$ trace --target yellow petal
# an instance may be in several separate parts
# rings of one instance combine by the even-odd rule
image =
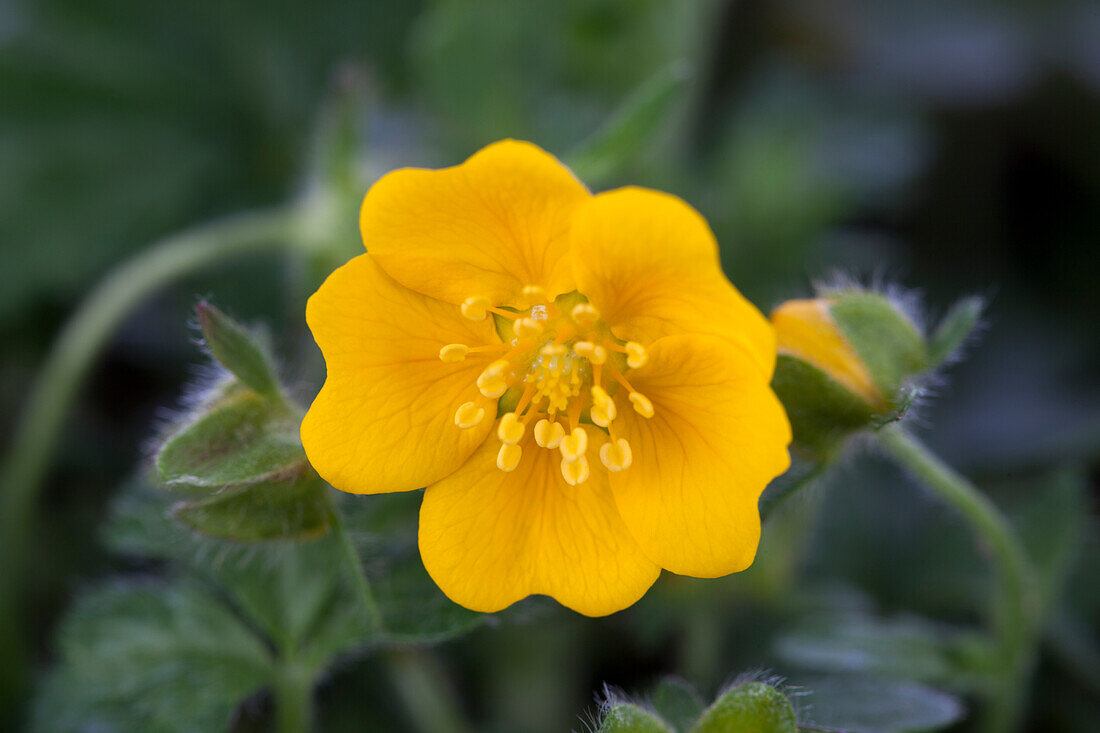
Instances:
[[[481,149],[461,165],[440,170],[402,169],[383,176],[367,193],[360,212],[360,227],[365,245],[382,268],[397,281],[424,294],[459,305],[469,297],[485,297],[494,305],[527,306],[524,287],[533,286],[552,296],[574,290],[566,234],[574,208],[590,196],[581,183],[552,156],[530,143],[506,140]]]
[[[321,476],[338,489],[354,493],[378,493],[422,488],[454,471],[484,440],[495,422],[489,418],[465,430],[455,425],[455,410],[468,401],[494,415],[496,406],[477,392],[476,381],[487,360],[472,357],[461,363],[445,363],[439,359],[440,346],[448,343],[487,344],[495,340],[491,323],[464,320],[456,307],[406,289],[386,275],[367,255],[358,256],[334,272],[308,301],[306,319],[325,358],[328,378],[302,423],[301,436],[309,460]]]
[[[774,368],[776,350],[774,333],[764,316],[734,288],[721,270],[716,240],[703,217],[678,197],[650,190],[630,187],[595,195],[577,210],[571,231],[571,248],[578,291],[586,295],[618,337],[647,346],[658,338],[677,333],[706,333],[720,336],[745,348],[751,354],[768,380]]]
[[[789,467],[788,445],[792,437],[786,414],[756,365],[744,351],[717,337],[700,335],[676,335],[651,344],[647,366],[630,375],[634,387],[648,395],[654,405],[654,417],[648,418],[624,409],[615,424],[617,434],[629,442],[633,458],[631,467],[608,477],[621,515],[645,553],[662,567],[676,573],[700,577],[715,577],[744,569],[752,563],[761,531],[756,501],[769,481]]]
[[[866,367],[853,347],[840,331],[830,312],[831,302],[825,299],[789,300],[773,310],[770,319],[777,333],[779,351],[799,358],[817,367],[838,382],[874,406],[885,406],[885,400]]]
[[[537,447],[529,441],[517,468],[507,474],[496,467],[498,444],[490,439],[455,473],[426,489],[420,515],[419,544],[426,569],[447,596],[465,607],[486,613],[500,610],[531,594],[546,594],[578,612],[591,616],[605,615],[627,607],[639,599],[657,578],[660,569],[644,555],[618,514],[603,470],[593,470],[586,481],[571,487],[562,476],[557,452]]]

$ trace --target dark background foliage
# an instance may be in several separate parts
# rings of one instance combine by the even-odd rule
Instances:
[[[368,178],[402,164],[452,164],[501,136],[528,139],[563,157],[586,140],[640,84],[674,65],[692,75],[665,125],[604,187],[630,182],[676,192],[704,212],[719,237],[728,275],[764,311],[834,270],[920,290],[931,315],[968,292],[991,298],[983,334],[917,413],[929,443],[1023,523],[1031,546],[1061,562],[1069,593],[1043,645],[1028,725],[1034,731],[1091,731],[1100,726],[1097,670],[1074,660],[1072,650],[1098,646],[1097,470],[1100,459],[1100,313],[1094,294],[1100,264],[1100,8],[1071,0],[995,2],[574,0],[364,1],[293,2],[10,0],[0,6],[0,402],[5,443],[51,340],[81,298],[112,266],[173,230],[249,207],[276,204],[301,193],[322,109],[352,78],[366,107],[362,130]],[[487,730],[564,730],[575,726],[603,683],[641,691],[666,672],[681,674],[711,694],[728,674],[750,667],[770,667],[797,680],[799,657],[773,642],[808,603],[885,617],[912,612],[943,622],[974,623],[988,588],[986,567],[960,524],[883,460],[858,452],[811,493],[765,543],[756,570],[718,582],[668,577],[632,610],[596,622],[556,610],[533,624],[479,630],[442,648],[441,659],[472,720]],[[131,318],[101,359],[69,420],[37,514],[26,597],[36,669],[52,660],[58,616],[97,578],[150,571],[108,554],[98,536],[112,498],[146,455],[144,446],[198,363],[188,323],[197,296],[208,295],[239,317],[267,322],[282,353],[303,355],[288,375],[306,397],[317,388],[318,365],[302,319],[305,294],[282,259],[258,257],[222,266],[161,293]],[[379,667],[352,661],[335,669],[318,694],[323,730],[401,728]]]

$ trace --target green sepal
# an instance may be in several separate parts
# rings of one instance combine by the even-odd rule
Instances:
[[[219,388],[214,398],[200,405],[198,418],[185,424],[165,440],[156,457],[156,465],[161,478],[171,486],[220,488],[230,485],[263,481],[298,471],[307,464],[299,435],[298,420],[281,401],[274,401],[236,383]]]
[[[728,733],[732,731],[751,731],[755,733],[797,733],[797,718],[791,703],[781,691],[763,682],[747,682],[736,686],[721,695],[692,729],[692,733]]]
[[[874,382],[892,407],[902,385],[910,378],[929,368],[929,358],[923,335],[914,323],[888,297],[872,291],[852,290],[832,294],[831,315],[845,337],[869,372]]]
[[[215,359],[244,383],[259,394],[274,396],[279,395],[279,384],[275,374],[272,361],[265,348],[261,346],[258,340],[243,327],[211,304],[202,301],[196,307],[200,325],[206,344]]]
[[[853,432],[872,425],[875,414],[875,408],[815,366],[794,356],[779,354],[771,386],[786,410],[791,424],[795,443],[817,456],[826,456],[845,438]]]
[[[930,364],[936,366],[942,364],[954,354],[976,327],[985,307],[984,299],[978,296],[972,296],[958,301],[951,307],[929,339],[928,347]]]
[[[245,542],[312,539],[324,534],[330,526],[331,512],[325,493],[325,486],[313,471],[307,468],[297,475],[280,480],[264,481],[233,487],[199,500],[177,503],[172,509],[172,515],[176,520],[193,530],[209,536]]]
[[[601,724],[597,733],[675,733],[674,729],[658,716],[652,712],[638,705],[628,702],[615,702],[610,704],[604,709]]]

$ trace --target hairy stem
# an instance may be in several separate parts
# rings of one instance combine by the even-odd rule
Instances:
[[[372,631],[376,633],[384,631],[384,623],[382,615],[369,583],[361,558],[348,532],[338,509],[335,505],[330,503],[330,520],[333,532],[338,540],[348,565],[357,596],[367,615]]]
[[[292,239],[297,213],[294,209],[279,209],[239,215],[170,236],[112,271],[75,311],[58,336],[15,427],[10,447],[0,470],[0,558],[0,657],[6,660],[0,680],[0,702],[21,683],[19,659],[25,654],[19,615],[20,590],[26,546],[34,520],[33,511],[37,494],[67,415],[85,377],[100,352],[126,317],[150,295],[173,280],[232,257],[287,245]]]
[[[930,489],[962,515],[983,544],[989,548],[998,567],[998,590],[993,599],[992,622],[999,644],[1000,657],[998,663],[999,680],[994,691],[991,708],[984,722],[984,729],[990,733],[1003,733],[1017,729],[1023,708],[1024,689],[1032,662],[1038,618],[1037,587],[1033,570],[1020,540],[1008,521],[992,501],[967,480],[941,461],[921,443],[895,424],[881,430],[878,435],[881,445]]]
[[[272,692],[275,708],[276,732],[281,733],[306,733],[312,729],[312,702],[314,683],[313,673],[288,659],[282,662],[276,671],[272,686]]]

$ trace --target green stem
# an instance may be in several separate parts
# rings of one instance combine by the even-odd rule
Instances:
[[[0,703],[20,685],[25,640],[19,625],[22,572],[27,540],[31,532],[35,499],[70,407],[87,372],[116,329],[143,300],[171,281],[234,256],[287,245],[292,237],[299,213],[289,208],[238,215],[166,238],[111,272],[79,307],[59,334],[14,430],[13,439],[0,473],[0,558],[0,658],[7,660],[0,667]]]
[[[994,598],[992,621],[1000,645],[999,680],[984,728],[991,733],[1002,733],[1016,729],[1023,709],[1024,689],[1033,656],[1039,609],[1034,572],[1021,542],[1008,521],[992,501],[972,484],[941,461],[922,444],[895,424],[878,432],[880,443],[889,453],[964,517],[984,545],[988,546],[998,567],[999,589]]]
[[[313,675],[306,669],[287,658],[276,671],[276,676],[273,682],[273,696],[275,705],[276,731],[280,733],[305,733],[312,728],[312,700],[314,684]]]
[[[470,730],[443,669],[436,658],[427,649],[410,648],[390,651],[387,655],[391,680],[416,729],[428,733],[466,733]]]
[[[348,564],[357,595],[368,617],[373,632],[380,632],[384,630],[384,623],[382,615],[368,581],[361,558],[346,528],[339,510],[330,501],[330,520],[333,532],[337,538]]]

